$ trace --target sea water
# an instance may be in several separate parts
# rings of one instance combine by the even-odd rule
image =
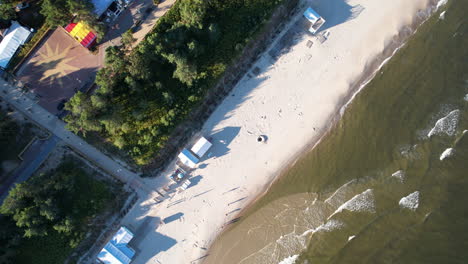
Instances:
[[[210,250],[204,263],[253,263],[257,264],[348,263],[468,263],[468,142],[468,0],[452,0],[438,10],[407,42],[353,100],[343,113],[342,118],[318,146],[308,153],[286,172],[252,208],[242,216],[241,220],[218,239]]]

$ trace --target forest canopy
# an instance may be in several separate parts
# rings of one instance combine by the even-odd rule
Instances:
[[[95,217],[104,208],[107,203],[111,201],[111,193],[104,183],[93,179],[84,171],[71,162],[64,162],[58,168],[43,174],[33,176],[27,181],[16,185],[9,193],[0,208],[0,213],[7,216],[10,216],[21,231],[23,236],[27,238],[47,236],[53,233],[58,233],[68,241],[70,247],[76,247],[83,238],[89,221]]]
[[[90,132],[96,133],[127,153],[140,165],[148,164],[165,144],[174,129],[200,101],[208,90],[215,85],[228,66],[255,34],[270,17],[272,12],[283,0],[213,0],[209,1],[197,0],[179,0],[158,22],[154,29],[134,50],[130,51],[128,40],[121,46],[108,48],[106,52],[105,67],[98,72],[96,82],[99,88],[92,95],[77,93],[67,104],[65,109],[71,112],[66,118],[68,129],[85,135]]]

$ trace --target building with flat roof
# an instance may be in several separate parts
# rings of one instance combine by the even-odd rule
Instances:
[[[114,1],[115,0],[92,0],[91,2],[93,3],[94,9],[94,13],[99,17],[104,14],[104,13],[110,6]]]
[[[107,264],[129,264],[132,260],[132,259],[135,254],[134,250],[127,245],[133,237],[133,233],[125,227],[122,226],[108,243],[104,247],[100,252],[97,257],[100,263]]]
[[[303,14],[304,16],[311,24],[309,31],[314,34],[318,31],[321,26],[325,23],[325,19],[324,19],[313,9],[309,7],[306,10]]]
[[[212,143],[208,141],[205,137],[201,137],[194,145],[191,149],[192,153],[193,153],[201,159],[210,148],[212,145]]]
[[[179,159],[181,163],[191,168],[194,168],[199,161],[199,160],[193,153],[186,149],[183,149],[181,153],[178,156]]]
[[[0,68],[6,69],[9,63],[20,47],[20,46],[25,44],[29,40],[31,33],[26,27],[21,26],[17,21],[12,21],[12,25],[4,33],[4,37],[0,44]]]

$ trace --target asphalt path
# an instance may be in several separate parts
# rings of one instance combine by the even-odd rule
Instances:
[[[26,181],[39,167],[46,159],[55,147],[60,140],[57,136],[51,136],[50,138],[45,140],[41,140],[37,139],[38,144],[32,148],[32,146],[27,150],[28,154],[25,153],[25,156],[27,156],[16,169],[12,172],[10,177],[0,187],[0,204],[2,204],[4,199],[7,197],[9,190],[19,183]]]
[[[115,161],[104,154],[75,134],[69,131],[65,127],[65,123],[56,116],[51,114],[32,100],[33,96],[25,93],[19,88],[11,84],[0,78],[0,96],[20,112],[40,126],[46,129],[73,149],[85,157],[91,162],[104,170],[129,186],[137,187],[135,190],[140,194],[148,194],[149,190],[146,188],[137,188],[143,185],[139,175],[127,169],[123,163]]]

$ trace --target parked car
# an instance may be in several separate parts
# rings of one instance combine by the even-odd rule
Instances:
[[[16,11],[18,12],[29,7],[30,6],[29,3],[25,2],[20,2],[15,8]]]

